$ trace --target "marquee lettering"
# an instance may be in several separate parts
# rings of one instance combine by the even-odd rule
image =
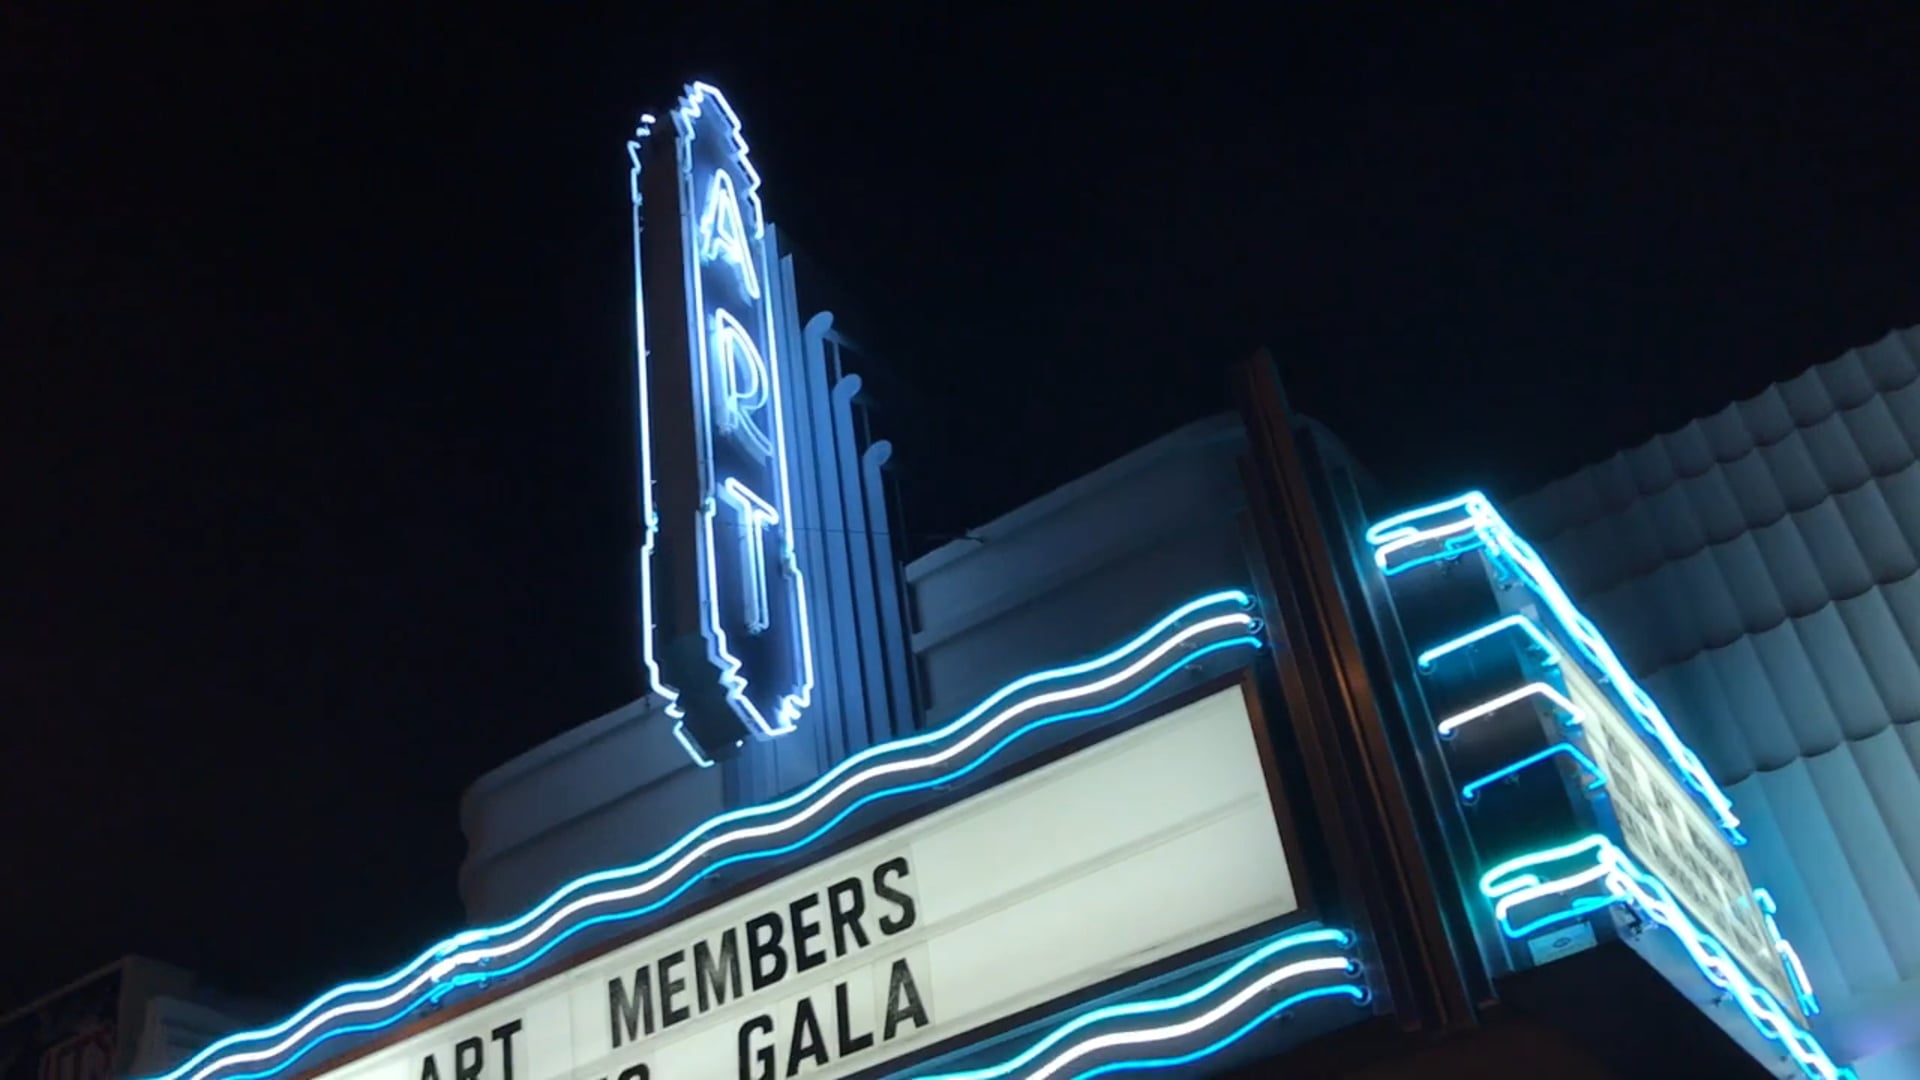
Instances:
[[[907,857],[897,856],[876,864],[868,874],[844,878],[788,900],[685,946],[676,947],[637,967],[630,978],[615,977],[607,982],[610,1044],[616,1050],[698,1019],[725,1004],[774,989],[786,981],[836,960],[870,949],[913,928],[918,922],[917,903],[908,888],[912,868]],[[888,991],[893,1025],[918,1014],[924,1024],[925,1011],[911,973],[899,968],[891,977],[901,983]],[[477,1080],[473,1077],[442,1075],[430,1080]],[[849,1045],[860,1040],[849,1031]]]
[[[514,1037],[522,1030],[522,1021],[517,1019],[493,1028],[488,1034],[495,1045],[490,1065],[486,1039],[474,1036],[459,1040],[451,1049],[448,1069],[442,1072],[441,1055],[431,1052],[423,1060],[419,1075],[421,1080],[514,1080]]]

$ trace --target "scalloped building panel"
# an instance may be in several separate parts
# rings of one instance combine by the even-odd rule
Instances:
[[[1506,504],[1510,519],[1537,547],[1732,796],[1753,838],[1746,855],[1755,880],[1781,895],[1784,931],[1797,942],[1828,1011],[1821,1024],[1833,1042],[1863,1057],[1893,1053],[1920,1028],[1920,616],[1920,327],[1900,331]]]

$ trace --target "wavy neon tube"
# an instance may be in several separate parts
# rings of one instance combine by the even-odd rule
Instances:
[[[770,716],[754,702],[720,621],[718,605],[709,604],[705,635],[710,658],[717,663],[730,707],[761,736],[776,737],[793,731],[798,717],[811,704],[815,675],[805,582],[796,560],[786,426],[778,373],[784,368],[773,323],[772,296],[763,294],[762,281],[768,281],[761,182],[738,115],[719,88],[698,80],[690,84],[670,117],[679,136],[677,163],[686,204],[694,206],[693,147],[699,135],[698,122],[712,105],[727,144],[723,153],[739,170],[744,186],[737,186],[724,169],[716,170],[706,189],[706,202],[698,220],[696,246],[683,271],[695,321],[705,323],[707,308],[702,270],[718,258],[737,270],[744,292],[757,311],[751,320],[765,335],[765,351],[759,356],[765,375],[773,430],[771,440],[750,419],[745,426],[756,449],[770,451],[781,524],[782,580],[792,582],[799,685],[779,696]],[[652,358],[646,333],[642,238],[644,231],[642,185],[643,152],[657,120],[645,114],[628,146],[633,217],[641,497],[644,531],[640,585],[642,658],[652,691],[664,700],[668,717],[682,719],[678,689],[668,685],[659,661],[653,614],[653,560],[660,520],[654,497],[654,470],[648,371]],[[716,425],[709,376],[712,333],[703,324],[690,332],[700,384],[695,398],[708,444]],[[705,589],[717,588],[718,572],[713,553],[715,502],[711,489],[699,513]],[[753,347],[752,337],[738,317],[716,307],[713,314],[732,320],[719,334],[725,343]],[[683,728],[675,736],[697,763],[710,763]],[[707,444],[702,460],[711,465],[711,446]]]
[[[676,721],[672,728],[672,734],[676,740],[689,755],[692,761],[700,768],[704,769],[713,767],[714,763],[711,759],[707,758],[686,730],[684,721]]]
[[[804,578],[795,558],[796,542],[781,374],[789,361],[782,357],[770,296],[760,299],[756,324],[765,337],[761,358],[773,430],[771,438],[751,438],[770,453],[773,502],[757,495],[760,505],[778,515],[781,537],[782,579],[791,582],[793,593],[793,632],[797,639],[799,685],[781,693],[769,716],[754,702],[741,658],[734,654],[716,602],[721,581],[716,560],[715,520],[719,499],[727,484],[709,485],[699,513],[706,577],[703,583],[709,656],[717,662],[730,705],[764,736],[776,736],[794,731],[798,717],[810,706],[816,678]],[[711,84],[697,81],[690,84],[673,116],[680,138],[677,158],[686,198],[692,198],[693,149],[698,135],[698,121],[709,103],[715,106],[730,145],[727,153],[743,176],[752,232],[752,256],[761,262],[760,280],[773,281],[765,247],[765,217],[760,195],[761,178],[753,166],[740,119],[723,93]],[[698,377],[703,473],[716,466],[711,437],[716,430],[711,389],[713,336],[703,327],[689,327]],[[709,309],[701,267],[691,260],[684,269],[693,320],[704,323]],[[752,346],[752,338],[738,318],[716,307],[714,317],[727,316],[738,335],[725,339]],[[736,413],[737,430],[758,432],[756,423]],[[736,410],[739,403],[729,396],[725,409]],[[748,488],[739,478],[730,478],[740,491]],[[758,295],[757,283],[746,291]]]
[[[1017,1074],[1025,1080],[1045,1080],[1089,1055],[1112,1047],[1175,1040],[1212,1027],[1263,993],[1282,984],[1311,974],[1335,972],[1357,975],[1359,968],[1348,956],[1317,957],[1286,964],[1266,972],[1204,1013],[1173,1023],[1101,1033],[1076,1042],[1073,1037],[1112,1020],[1144,1018],[1185,1009],[1214,996],[1285,953],[1315,944],[1351,948],[1353,936],[1341,930],[1323,929],[1286,935],[1257,949],[1201,985],[1171,997],[1112,1005],[1096,1009],[1069,1021],[1020,1054],[998,1065],[950,1073],[927,1074],[917,1080],[997,1080]],[[1337,984],[1299,993],[1268,1009],[1228,1039],[1221,1040],[1192,1055],[1183,1055],[1182,1063],[1218,1052],[1285,1008],[1315,997],[1343,995],[1363,1004],[1368,998],[1367,990],[1355,984]],[[1112,1063],[1078,1077],[1125,1069],[1166,1067],[1159,1063],[1126,1061]]]
[[[1489,500],[1478,491],[1388,517],[1366,530],[1365,537],[1373,547],[1376,566],[1388,577],[1433,559],[1427,558],[1396,564],[1392,556],[1413,547],[1444,539],[1444,550],[1432,558],[1443,558],[1482,546],[1491,556],[1500,558],[1522,578],[1558,620],[1566,635],[1604,675],[1644,731],[1659,746],[1678,775],[1707,805],[1723,832],[1737,846],[1746,842],[1731,800],[1712,778],[1699,758],[1680,738],[1650,695],[1635,681],[1599,630],[1577,607],[1535,550],[1511,529]]]
[[[1033,673],[1004,686],[965,714],[940,728],[870,748],[853,756],[794,794],[772,802],[717,815],[643,863],[584,876],[555,891],[543,902],[511,922],[455,934],[383,978],[339,985],[278,1025],[224,1037],[156,1080],[203,1080],[233,1067],[278,1058],[336,1021],[392,1007],[464,967],[507,956],[538,941],[580,910],[652,892],[722,845],[783,832],[814,817],[857,785],[872,778],[936,765],[964,752],[1020,716],[1049,705],[1095,695],[1125,682],[1195,638],[1224,629],[1250,630],[1256,621],[1243,610],[1252,602],[1245,592],[1230,590],[1203,596],[1175,610],[1128,643],[1100,657],[1074,665]],[[988,714],[1025,690],[1085,676],[1143,651],[1118,671],[1088,682],[1034,695],[987,718]],[[1229,607],[1242,609],[1192,622],[1150,649],[1148,645],[1203,611]],[[963,736],[950,747],[917,757],[888,760],[957,735]],[[622,888],[581,895],[592,887],[648,875],[647,880]],[[720,832],[728,826],[780,814],[809,804],[780,820]],[[517,934],[508,944],[484,947],[482,943]],[[396,989],[373,1000],[342,1000]],[[256,1050],[238,1048],[269,1042]]]
[[[1372,997],[1365,987],[1353,984],[1337,984],[1296,993],[1265,1009],[1228,1035],[1200,1049],[1181,1055],[1160,1058],[1131,1060],[1108,1063],[1079,1074],[1076,1080],[1088,1080],[1116,1072],[1183,1067],[1220,1053],[1246,1037],[1269,1021],[1302,1004],[1314,999],[1341,996],[1348,997],[1355,1005],[1364,1006]]]
[[[1483,895],[1496,900],[1495,911],[1508,937],[1523,938],[1547,925],[1568,920],[1615,903],[1626,903],[1675,935],[1697,968],[1739,1008],[1766,1039],[1780,1043],[1806,1075],[1824,1080],[1852,1077],[1854,1072],[1835,1063],[1813,1035],[1799,1025],[1771,993],[1752,979],[1719,940],[1698,926],[1658,877],[1645,870],[1609,838],[1597,835],[1511,859],[1486,872],[1480,881]],[[1577,898],[1568,908],[1518,927],[1511,926],[1507,917],[1517,905],[1597,883],[1605,884],[1606,896]],[[1536,868],[1566,860],[1587,864],[1555,878],[1542,878]]]
[[[453,976],[455,983],[484,981],[509,975],[530,966],[568,937],[589,926],[637,918],[661,909],[702,879],[723,868],[745,862],[775,858],[797,852],[830,832],[849,816],[875,801],[936,787],[950,785],[990,763],[1007,746],[1037,729],[1118,710],[1127,706],[1178,673],[1179,667],[1164,667],[1120,697],[1090,707],[1043,715],[1005,733],[990,747],[957,769],[933,774],[915,782],[878,789],[859,796],[806,835],[777,847],[751,849],[707,864],[666,895],[643,906],[596,916],[572,925],[532,953],[508,966]],[[1250,634],[1212,641],[1192,649],[1183,659],[1187,664],[1219,651],[1235,647],[1257,648],[1261,642]]]
[[[1275,986],[1305,974],[1348,969],[1349,963],[1339,960],[1301,962],[1278,970],[1248,986],[1203,1014],[1182,1022],[1152,1028],[1117,1032],[1092,1038],[1063,1052],[1028,1075],[1026,1080],[1049,1080],[1088,1055],[1123,1046],[1134,1046],[1181,1039],[1214,1026]],[[1289,1006],[1314,997],[1348,993],[1357,1001],[1364,1000],[1364,992],[1350,984],[1296,995],[1282,1005]],[[1083,1077],[1128,1069],[1164,1067],[1162,1063],[1116,1062],[1076,1075]],[[1261,1016],[1262,1021],[1277,1014],[1280,1009],[1270,1009]]]
[[[1206,630],[1248,622],[1243,616],[1225,616],[1195,625],[1117,674],[1073,692],[1056,692],[1021,704],[968,736],[963,742],[927,758],[890,763],[848,780],[806,810],[780,822],[714,838],[686,855],[666,871],[634,886],[581,898],[547,918],[539,928],[508,944],[485,949],[471,949],[439,963],[398,991],[376,1001],[363,1001],[339,1007],[316,1019],[276,1048],[228,1057],[219,1067],[277,1058],[335,1018],[383,1010],[400,1004],[430,983],[451,978],[473,981],[500,977],[525,967],[525,962],[464,976],[454,974],[461,967],[497,960],[529,946],[587,908],[632,899],[655,890],[724,843],[742,838],[782,832],[815,816],[852,787],[874,776],[916,769],[956,756],[999,728],[1015,716],[1042,704],[1099,691],[1128,680],[1170,652]],[[666,899],[673,899],[693,883],[686,882]],[[1235,643],[1258,644],[1253,638],[1240,638]],[[247,1076],[271,1076],[279,1068]],[[714,866],[700,872],[703,877],[720,867]],[[539,951],[545,952],[558,942],[551,941]],[[646,910],[656,910],[664,901]]]

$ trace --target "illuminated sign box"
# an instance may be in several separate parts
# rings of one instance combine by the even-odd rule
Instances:
[[[837,1077],[897,1059],[1300,909],[1244,690],[1235,686],[1046,765],[339,1068],[317,1074],[333,1080],[650,1080],[654,1077]]]
[[[1740,855],[1612,701],[1577,663],[1562,662],[1561,671],[1569,699],[1576,705],[1586,750],[1606,777],[1610,804],[1628,851],[1667,886],[1681,905],[1787,1008],[1799,1008]]]
[[[1819,1006],[1791,944],[1780,935],[1771,895],[1753,887],[1737,848],[1746,841],[1732,803],[1589,618],[1582,614],[1533,548],[1515,533],[1482,494],[1471,493],[1389,518],[1366,529],[1374,564],[1393,589],[1416,654],[1416,666],[1446,706],[1432,716],[1441,754],[1428,776],[1456,788],[1471,846],[1460,850],[1489,913],[1496,965],[1548,965],[1624,925],[1623,939],[1760,1058],[1782,1051],[1807,1075],[1831,1078],[1842,1072],[1805,1024]]]
[[[790,733],[811,702],[815,681],[806,589],[799,563],[784,384],[788,380],[782,330],[790,327],[792,313],[778,310],[759,182],[737,116],[719,89],[694,82],[660,130],[645,124],[629,145],[636,259],[640,460],[644,527],[641,580],[643,658],[651,689],[663,699],[681,743],[702,766],[733,753],[747,738],[768,739]]]

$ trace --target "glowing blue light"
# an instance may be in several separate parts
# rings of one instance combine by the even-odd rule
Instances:
[[[779,523],[779,513],[759,496],[730,477],[721,486],[721,499],[734,509],[740,522],[743,574],[743,621],[753,633],[765,630],[769,624],[768,597],[763,536],[767,529]]]
[[[713,312],[712,349],[717,361],[722,389],[719,426],[722,433],[738,438],[761,458],[771,457],[775,452],[775,437],[764,430],[755,416],[770,403],[774,378],[749,332],[733,314],[722,308]]]
[[[672,726],[672,731],[675,738],[699,768],[711,768],[714,762],[703,754],[698,745],[686,731],[684,722],[677,722]]]
[[[1543,655],[1542,663],[1547,666],[1558,665],[1560,658],[1560,651],[1532,620],[1523,615],[1516,614],[1507,616],[1422,652],[1417,659],[1417,666],[1424,670],[1432,668],[1438,660],[1505,631],[1517,630],[1527,635]]]
[[[1597,834],[1505,861],[1484,873],[1479,883],[1503,935],[1524,939],[1556,925],[1582,919],[1616,904],[1626,904],[1673,933],[1708,981],[1724,990],[1763,1036],[1782,1045],[1807,1075],[1824,1078],[1847,1076],[1766,988],[1753,981],[1722,943],[1696,924],[1666,886],[1609,838]],[[1731,804],[1645,691],[1634,682],[1597,628],[1578,611],[1533,548],[1513,532],[1480,493],[1469,494],[1385,519],[1366,531],[1378,568],[1390,576],[1479,547],[1497,568],[1526,583],[1558,620],[1565,635],[1600,670],[1632,712],[1643,732],[1665,753],[1666,763],[1708,806],[1733,844],[1745,843]],[[1420,654],[1422,669],[1448,654],[1510,628],[1527,633],[1554,663],[1559,655],[1540,628],[1522,615],[1511,615]],[[1441,721],[1442,733],[1532,695],[1550,697],[1576,725],[1583,719],[1577,707],[1545,683],[1533,683]],[[1464,786],[1462,800],[1470,801],[1489,784],[1559,753],[1574,756],[1594,778],[1590,790],[1606,782],[1594,762],[1568,743],[1560,743]],[[1769,916],[1768,929],[1805,1011],[1804,972]],[[1756,902],[1770,915],[1772,898],[1756,891]]]
[[[937,766],[979,744],[1026,712],[1106,692],[1147,675],[1150,668],[1165,663],[1151,678],[1154,685],[1193,659],[1178,652],[1190,643],[1228,630],[1229,635],[1201,651],[1259,645],[1246,631],[1255,621],[1245,610],[1252,598],[1240,590],[1205,595],[1180,607],[1119,648],[1085,662],[1036,672],[1007,684],[949,724],[856,753],[799,791],[780,799],[719,814],[693,829],[663,851],[636,865],[587,874],[561,887],[535,907],[509,923],[463,931],[427,949],[413,961],[379,979],[341,984],[277,1025],[223,1037],[159,1079],[203,1079],[234,1066],[276,1059],[302,1045],[301,1055],[333,1033],[313,1037],[332,1020],[406,1004],[403,1014],[424,1001],[430,986],[455,978],[462,968],[489,964],[481,978],[498,977],[493,962],[547,941],[550,935],[571,936],[574,915],[597,906],[641,897],[693,869],[722,845],[776,835],[805,823],[870,779]],[[538,928],[505,945],[481,946],[538,924]],[[344,1000],[396,988],[402,989],[380,1001]],[[999,740],[989,753],[1034,727],[1030,724]],[[287,1067],[297,1055],[256,1076],[269,1076]],[[1104,708],[1118,708],[1145,691],[1136,691]],[[379,1029],[394,1021],[390,1018],[372,1026],[355,1025],[355,1031]],[[278,1039],[278,1044],[255,1050],[240,1048]],[[913,751],[950,743],[916,758]],[[777,819],[753,826],[755,819]]]
[[[1077,1039],[1096,1026],[1123,1019],[1137,1019],[1183,1010],[1216,995],[1286,953],[1314,945],[1331,945],[1343,950],[1352,947],[1353,936],[1341,930],[1321,929],[1289,934],[1264,945],[1205,982],[1182,993],[1163,998],[1117,1004],[1094,1009],[1062,1025],[1017,1056],[993,1066],[925,1076],[919,1080],[996,1080],[1016,1074],[1028,1080],[1045,1080],[1084,1056],[1115,1046],[1164,1041],[1185,1037],[1211,1027],[1257,996],[1287,982],[1317,974],[1333,973],[1357,974],[1358,968],[1345,956],[1322,957],[1283,965],[1263,974],[1202,1016],[1154,1027],[1132,1027]],[[1345,983],[1320,987],[1297,994],[1267,1008],[1235,1031],[1199,1050],[1176,1057],[1108,1063],[1075,1076],[1087,1077],[1113,1071],[1157,1068],[1197,1061],[1225,1049],[1283,1010],[1317,997],[1346,996],[1361,1004],[1370,999],[1365,988]]]
[[[1530,697],[1544,699],[1558,709],[1570,724],[1581,727],[1585,721],[1584,713],[1555,687],[1548,683],[1536,681],[1524,685],[1445,717],[1436,724],[1436,731],[1443,738],[1450,738],[1462,727],[1469,723],[1495,714]]]
[[[1558,755],[1570,756],[1592,779],[1585,785],[1587,791],[1597,790],[1608,784],[1605,774],[1591,758],[1572,744],[1562,741],[1494,771],[1463,786],[1460,797],[1468,803],[1476,801],[1479,793],[1487,787]]]
[[[1115,1072],[1178,1068],[1204,1060],[1233,1046],[1276,1017],[1311,1000],[1345,996],[1356,1005],[1366,1005],[1372,997],[1365,988],[1350,984],[1338,984],[1299,992],[1272,1005],[1228,1035],[1200,1049],[1177,1056],[1106,1063],[1079,1076],[1078,1080],[1085,1080]]]
[[[1374,563],[1389,576],[1407,569],[1412,565],[1394,560],[1397,554],[1438,541],[1450,552],[1480,545],[1527,584],[1557,619],[1566,635],[1603,674],[1639,724],[1664,754],[1671,768],[1704,802],[1732,844],[1745,844],[1729,796],[1715,783],[1693,751],[1681,740],[1653,699],[1634,680],[1595,625],[1582,614],[1533,548],[1515,533],[1482,493],[1470,493],[1386,518],[1368,529],[1364,537],[1375,547]]]
[[[1808,1016],[1818,1015],[1821,1011],[1819,1003],[1797,951],[1781,933],[1776,921],[1777,907],[1771,894],[1766,888],[1755,888],[1754,895],[1756,904],[1760,907],[1769,936],[1789,976],[1797,1000],[1804,1014]]]
[[[796,638],[800,670],[795,688],[778,693],[772,710],[764,710],[751,694],[752,673],[734,649],[723,623],[719,598],[722,580],[715,554],[715,502],[711,499],[702,507],[700,534],[705,548],[703,589],[709,650],[731,707],[764,738],[787,733],[810,703],[814,677],[804,586],[795,551],[795,538],[774,309],[769,294],[757,305],[766,345],[756,355],[764,372],[773,430],[770,441],[756,424],[736,416],[731,426],[755,451],[771,451],[773,500],[779,508],[781,577],[793,587],[791,623],[785,630]],[[710,102],[724,118],[731,145],[727,158],[744,176],[754,262],[760,266],[759,280],[769,280],[764,242],[765,220],[759,197],[760,178],[752,166],[740,121],[721,92],[705,83],[693,83],[675,116],[685,197],[692,198],[691,182],[698,119]],[[695,362],[700,372],[700,439],[703,449],[704,471],[710,474],[716,460],[712,443],[714,423],[708,335],[698,331],[708,309],[704,278],[692,259],[686,268],[698,346]],[[732,325],[739,335],[729,349],[730,369],[741,339],[752,345],[751,337],[736,319]],[[731,395],[724,407],[737,411],[742,399]],[[724,325],[716,307],[715,326]],[[709,490],[716,479],[708,474]]]
[[[696,81],[674,112],[682,202],[699,210],[686,235],[683,268],[689,307],[691,362],[695,370],[696,437],[701,498],[695,521],[667,523],[676,529],[692,525],[707,653],[729,708],[756,737],[771,738],[789,733],[810,704],[815,679],[805,583],[795,551],[797,524],[793,514],[778,339],[766,246],[760,183],[737,115],[717,88]],[[650,688],[676,720],[684,716],[679,689],[668,682],[660,666],[653,579],[661,522],[654,496],[656,481],[647,379],[651,357],[647,344],[641,271],[641,166],[650,120],[629,144],[635,233],[636,311],[639,333],[641,479],[645,534],[641,554],[642,652]],[[726,624],[736,617],[722,602],[726,578],[737,562],[717,559],[715,517],[729,492],[720,486],[729,479],[769,510],[746,520],[743,545],[757,538],[762,549],[738,561],[747,619],[739,625],[742,641],[732,640]],[[731,268],[742,298],[752,306],[745,322],[722,302],[709,303],[705,269],[718,264]],[[720,165],[696,184],[694,149],[702,116],[718,120]],[[721,468],[714,440],[716,433],[748,454],[756,476],[742,474],[746,461]],[[682,726],[675,735],[697,763],[711,763]],[[773,616],[771,562],[778,565],[780,615]]]
[[[753,258],[742,222],[742,217],[731,176],[723,170],[716,170],[710,184],[699,228],[699,256],[703,263],[723,259],[733,266],[741,278],[743,289],[751,299],[760,299],[761,293]]]
[[[1482,874],[1481,892],[1494,903],[1502,930],[1514,939],[1527,937],[1548,925],[1569,920],[1618,902],[1630,906],[1673,934],[1709,983],[1722,990],[1762,1036],[1781,1045],[1806,1075],[1826,1080],[1854,1076],[1853,1072],[1836,1064],[1813,1035],[1802,1028],[1766,988],[1753,980],[1719,940],[1698,926],[1661,880],[1637,864],[1628,853],[1604,836],[1596,834],[1507,860]],[[1607,889],[1604,897],[1580,896],[1566,908],[1515,927],[1506,918],[1519,904],[1557,897],[1597,883]],[[1577,859],[1579,866],[1556,878],[1544,878],[1539,867]]]
[[[1181,668],[1171,667],[1161,671],[1116,700],[1096,706],[1041,717],[1011,731],[963,767],[916,782],[884,788],[861,796],[809,833],[785,845],[728,856],[700,869],[664,898],[641,907],[597,916],[568,928],[541,946],[540,950],[508,966],[463,975],[469,982],[485,982],[512,975],[533,965],[566,940],[592,926],[631,920],[662,910],[702,880],[730,866],[792,855],[817,842],[862,808],[882,800],[956,784],[993,761],[1007,747],[1034,732],[1068,722],[1114,712],[1131,705],[1178,674]],[[1212,654],[1235,648],[1259,648],[1259,640],[1248,635],[1211,642],[1192,651],[1182,663],[1192,664]]]

